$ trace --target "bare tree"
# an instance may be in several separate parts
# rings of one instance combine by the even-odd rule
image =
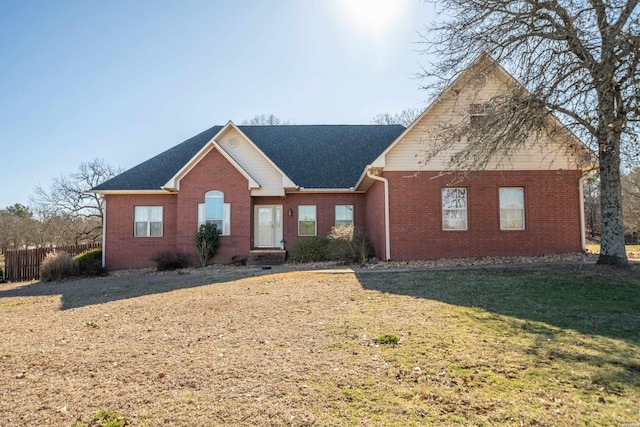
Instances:
[[[640,232],[640,168],[636,168],[622,176],[622,188],[624,204],[623,209],[625,228],[627,235],[635,236],[636,243]]]
[[[591,239],[594,239],[600,235],[600,197],[599,193],[600,189],[599,180],[597,174],[593,174],[585,179],[583,188],[584,192],[585,225]]]
[[[55,225],[64,229],[58,229],[60,239],[66,242],[72,239],[74,243],[83,240],[96,240],[100,238],[103,219],[104,200],[100,194],[86,192],[88,190],[115,176],[123,170],[109,165],[100,159],[95,159],[89,162],[81,163],[77,171],[66,176],[62,175],[54,179],[50,187],[46,189],[39,185],[34,188],[35,195],[30,200],[38,215],[41,223],[52,227]]]
[[[627,265],[624,237],[620,165],[625,156],[637,157],[639,153],[637,134],[640,111],[640,19],[636,0],[516,0],[430,0],[445,14],[441,21],[430,26],[424,36],[425,52],[436,54],[439,59],[428,70],[424,69],[425,87],[432,89],[441,88],[459,73],[475,57],[485,52],[506,67],[527,90],[516,90],[508,97],[491,100],[492,112],[481,135],[476,131],[472,143],[455,158],[468,166],[484,166],[490,158],[504,157],[527,141],[526,134],[540,136],[549,130],[549,116],[553,114],[599,153],[602,238],[598,264]]]
[[[419,117],[423,110],[416,108],[408,108],[403,110],[399,113],[393,114],[387,113],[379,114],[374,117],[371,122],[373,124],[389,125],[394,124],[398,124],[402,125],[406,127],[410,125],[415,119]]]
[[[257,115],[250,119],[242,121],[241,125],[266,125],[270,126],[277,125],[290,125],[290,122],[288,120],[284,121],[272,114],[260,114],[262,115]]]

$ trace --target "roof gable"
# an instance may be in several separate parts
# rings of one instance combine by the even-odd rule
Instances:
[[[490,98],[515,88],[527,90],[496,61],[487,54],[482,53],[448,86],[436,98],[414,122],[410,124],[404,132],[372,162],[371,166],[391,170],[451,170],[450,159],[457,151],[444,151],[424,163],[433,136],[438,134],[438,126],[442,126],[442,121],[449,123],[459,123],[464,117],[459,115],[461,110],[466,110],[470,103],[484,102]],[[538,143],[532,139],[527,147],[511,154],[506,163],[498,162],[488,165],[488,169],[572,169],[589,168],[585,161],[593,153],[553,115],[549,115],[548,126],[561,131],[562,139],[550,140],[546,143]],[[420,153],[425,156],[415,156]]]

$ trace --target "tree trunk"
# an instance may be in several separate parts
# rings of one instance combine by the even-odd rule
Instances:
[[[620,144],[620,135],[610,131],[604,137],[606,141],[599,141],[600,180],[601,218],[601,246],[598,264],[621,266],[627,266],[628,262],[625,247],[624,231],[622,209],[622,190],[620,172],[620,158],[619,154]]]

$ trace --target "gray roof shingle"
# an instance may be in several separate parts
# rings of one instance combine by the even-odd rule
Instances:
[[[390,145],[405,129],[402,125],[284,125],[282,126],[239,126],[240,130],[257,146],[298,186],[308,188],[347,189],[355,186],[366,165],[370,163]],[[95,187],[94,191],[123,190],[158,190],[172,177],[214,136],[221,130],[223,126],[215,126]]]

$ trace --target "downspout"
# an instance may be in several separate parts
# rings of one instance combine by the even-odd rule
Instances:
[[[579,178],[579,188],[580,210],[580,220],[581,242],[581,247],[583,252],[587,252],[586,241],[586,234],[585,217],[584,194],[584,181],[586,178],[584,174]]]
[[[383,182],[384,186],[384,194],[385,216],[385,255],[386,261],[391,261],[390,250],[390,238],[389,201],[389,185],[387,179],[373,174],[371,169],[367,169],[367,176],[372,179],[378,181]]]
[[[106,241],[106,208],[106,204],[107,202],[105,197],[103,195],[103,214],[102,235],[103,233],[102,240],[102,268],[105,268],[106,264],[106,245],[105,247]]]

